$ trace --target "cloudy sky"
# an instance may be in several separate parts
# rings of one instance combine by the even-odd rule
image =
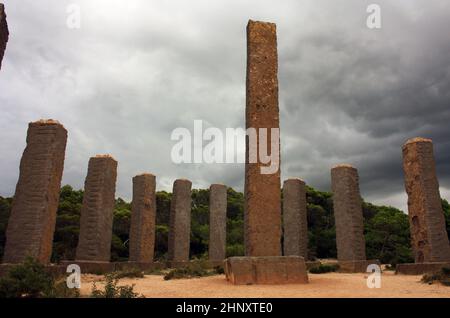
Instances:
[[[380,204],[388,204],[404,209],[406,205],[401,164],[401,145],[410,137],[421,136],[433,138],[442,197],[450,198],[450,10],[450,2],[446,0],[351,1],[347,0],[276,1],[248,0],[157,0],[2,0],[5,4],[11,33],[0,76],[0,176],[0,195],[9,196],[14,193],[20,159],[25,143],[27,123],[42,118],[58,119],[69,131],[63,183],[79,188],[83,186],[89,156],[110,152],[119,162],[117,196],[131,198],[131,177],[145,171],[156,173],[159,190],[170,190],[174,178],[190,178],[197,189],[219,181],[242,191],[244,181],[243,166],[236,164],[174,164],[171,160],[171,132],[178,127],[193,129],[193,120],[200,119],[213,128],[244,127],[245,97],[246,37],[245,29],[248,19],[269,21],[277,23],[278,35],[282,153],[282,177],[302,177],[309,184],[321,190],[330,190],[330,166],[339,163],[351,163],[359,169],[362,195],[367,200]],[[367,6],[374,2],[381,6],[382,28],[378,30],[366,28]],[[73,2],[81,7],[81,29],[67,28],[67,8]]]

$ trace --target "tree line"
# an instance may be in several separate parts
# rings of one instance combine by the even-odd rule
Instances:
[[[411,249],[408,215],[395,208],[384,206],[379,206],[363,201],[364,231],[366,243],[366,253],[368,259],[379,259],[382,263],[394,265],[398,263],[413,262],[413,255]],[[336,258],[336,236],[333,212],[332,193],[318,191],[311,187],[307,187],[308,243],[309,247],[308,258],[312,260],[319,258]],[[53,246],[52,262],[74,259],[79,233],[80,214],[83,197],[83,190],[74,190],[70,185],[65,185],[61,189]],[[190,253],[192,258],[207,258],[209,235],[209,189],[193,189],[192,194],[191,233]],[[227,203],[227,234],[226,251],[228,257],[244,255],[244,195],[228,187]],[[124,261],[128,260],[129,235],[131,212],[131,203],[118,197],[115,204],[111,254],[111,261]],[[160,191],[156,194],[157,209],[156,224],[155,258],[162,261],[167,258],[169,223],[171,193]],[[0,197],[0,260],[2,256],[5,242],[5,233],[13,199]],[[450,205],[446,200],[442,200],[447,226],[447,233],[450,233]]]

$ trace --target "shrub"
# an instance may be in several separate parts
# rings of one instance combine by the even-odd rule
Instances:
[[[440,271],[423,275],[422,279],[420,280],[424,283],[432,284],[435,282],[439,282],[443,285],[446,286],[450,286],[450,268],[444,267]]]
[[[117,271],[113,273],[114,277],[118,279],[125,278],[143,278],[144,276],[144,272],[141,270],[136,268],[132,268],[130,269],[119,271]]]
[[[317,266],[310,269],[309,272],[315,274],[320,274],[324,273],[333,272],[337,271],[339,269],[339,265],[335,264],[321,264]]]
[[[96,283],[94,282],[91,294],[91,298],[136,298],[141,296],[134,292],[134,285],[117,286],[119,279],[113,274],[105,274],[105,284],[103,290],[97,288]]]
[[[164,276],[164,280],[176,279],[187,278],[202,277],[215,275],[219,273],[220,269],[218,268],[213,269],[209,269],[207,261],[203,259],[198,259],[193,261],[188,265],[184,267],[172,269]]]
[[[23,263],[11,267],[11,268],[5,277],[0,278],[0,298],[61,298],[78,297],[79,294],[78,290],[69,289],[66,285],[65,279],[56,279],[48,272],[46,270],[45,266],[32,258],[27,258]]]

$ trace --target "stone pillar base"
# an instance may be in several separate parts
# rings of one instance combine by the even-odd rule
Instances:
[[[226,277],[228,281],[235,285],[266,284],[304,284],[308,283],[308,278],[305,260],[303,257],[293,256],[278,257],[232,257],[225,260],[224,263]]]
[[[362,260],[360,261],[338,261],[339,268],[338,272],[345,273],[363,273],[367,272],[367,267],[372,264],[375,264],[380,266],[380,261],[378,260]]]
[[[450,268],[450,262],[428,262],[426,263],[416,263],[398,264],[396,267],[396,274],[413,275],[422,275],[428,273],[436,272],[441,270],[442,268],[447,267],[445,268]]]
[[[69,261],[65,260],[60,262],[60,264],[66,266],[73,264],[80,266],[81,272],[83,274],[96,274],[101,275],[106,273],[113,272],[115,269],[115,264],[110,262],[92,261],[73,260],[73,261],[67,260]]]

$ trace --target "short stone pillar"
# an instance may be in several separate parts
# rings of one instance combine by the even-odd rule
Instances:
[[[352,261],[361,261],[366,260],[364,230],[362,207],[362,201],[359,189],[359,179],[357,169],[349,165],[344,164],[333,167],[331,171],[334,212],[336,231],[336,239],[338,259],[339,262]]]
[[[156,213],[156,177],[151,174],[144,174],[133,177],[133,194],[131,214],[131,222],[129,240],[129,261],[131,262],[148,263],[153,262],[155,241]]]
[[[227,186],[220,184],[214,184],[210,186],[209,207],[210,218],[209,231],[209,260],[212,262],[222,262],[226,256],[226,234],[227,212]]]
[[[284,182],[283,189],[283,217],[284,239],[283,243],[285,256],[301,256],[307,260],[308,240],[307,211],[306,192],[306,187],[305,182],[299,179],[289,179]]]
[[[110,262],[110,256],[112,233],[114,206],[115,208],[115,194],[118,162],[109,155],[98,155],[89,159],[88,173],[86,178],[83,201],[81,212],[79,241],[76,252],[76,261]]]
[[[179,179],[174,182],[170,211],[170,222],[168,248],[168,259],[171,264],[175,264],[189,261],[190,245],[191,213],[191,188],[192,184],[191,181],[183,179]]]
[[[2,62],[9,36],[8,25],[7,26],[6,13],[4,7],[4,5],[0,3],[0,69],[1,71]]]
[[[44,264],[50,262],[56,219],[56,215],[58,207],[65,155],[67,132],[63,126],[54,120],[41,120],[29,124],[27,135],[27,144],[21,159],[19,179],[17,184],[7,229],[5,251],[3,259],[3,263],[20,263],[29,255]]]
[[[246,103],[246,129],[256,129],[257,135],[256,145],[250,143],[250,138],[246,139],[245,191],[245,244],[246,256],[281,256],[281,192],[280,169],[273,173],[263,175],[261,168],[267,165],[262,162],[259,155],[256,163],[250,162],[250,149],[258,149],[258,153],[262,153],[260,147],[271,149],[272,138],[280,138],[272,134],[272,129],[279,129],[278,80],[278,62],[276,24],[272,23],[254,21],[250,20],[247,26],[247,80]],[[261,143],[262,136],[260,129],[266,129],[267,135],[267,144]],[[276,160],[280,163],[279,152]]]
[[[445,220],[439,190],[439,186],[436,174],[432,140],[423,138],[415,138],[407,141],[402,149],[403,155],[403,167],[405,178],[405,186],[408,197],[408,206],[412,246],[414,253],[416,263],[433,262],[450,262],[450,249],[449,242],[446,230]]]

